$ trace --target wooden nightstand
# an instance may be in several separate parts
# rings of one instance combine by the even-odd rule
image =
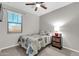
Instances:
[[[57,48],[62,49],[62,46],[61,41],[62,37],[52,36],[52,46]]]

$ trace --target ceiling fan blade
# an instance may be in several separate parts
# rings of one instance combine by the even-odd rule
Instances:
[[[36,6],[35,10],[36,12],[38,8]]]
[[[41,2],[39,3],[43,3],[45,2]]]
[[[35,5],[35,3],[27,3],[24,5]]]
[[[40,5],[42,8],[46,9],[48,8],[42,5]]]
[[[45,2],[43,2],[36,2],[36,4],[41,4]]]

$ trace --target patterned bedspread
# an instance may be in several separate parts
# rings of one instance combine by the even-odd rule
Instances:
[[[21,35],[18,41],[21,46],[22,47],[26,49],[26,53],[28,56],[32,56],[38,53],[38,49],[39,50],[43,47],[44,47],[49,44],[51,43],[51,37],[47,35],[34,35],[30,36],[29,34],[29,36],[25,35],[22,36]]]

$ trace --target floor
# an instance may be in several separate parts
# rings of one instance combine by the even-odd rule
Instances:
[[[60,50],[51,46],[49,46],[47,47],[41,51],[38,55],[39,56],[79,56],[79,53],[63,48],[64,49]],[[26,50],[18,46],[15,47],[3,50],[0,52],[0,56],[26,56],[25,52]]]

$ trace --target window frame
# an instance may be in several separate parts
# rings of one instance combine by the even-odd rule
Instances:
[[[21,15],[21,23],[12,22],[8,22],[8,11],[13,12],[20,14],[22,14],[15,11],[8,10],[7,13],[7,32],[10,33],[22,33],[23,28],[22,24],[23,26],[23,15]],[[22,25],[21,26],[21,31],[19,32],[13,32],[9,31],[9,23],[18,24]]]

